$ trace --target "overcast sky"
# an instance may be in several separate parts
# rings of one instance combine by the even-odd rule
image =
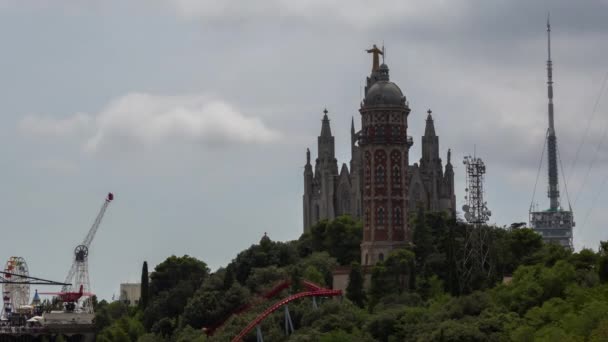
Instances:
[[[463,205],[464,174],[461,159],[474,151],[487,163],[486,198],[493,213],[491,222],[502,226],[527,220],[547,123],[546,104],[546,14],[551,10],[557,136],[576,222],[574,246],[597,248],[599,239],[608,240],[607,220],[608,186],[603,183],[608,172],[608,141],[601,141],[608,124],[608,95],[601,96],[594,115],[593,110],[607,71],[608,1],[424,1],[304,0],[300,1],[108,0],[0,0],[0,173],[3,183],[0,204],[0,261],[14,255],[26,258],[32,275],[63,281],[71,264],[73,249],[84,238],[108,190],[116,194],[91,249],[89,264],[93,291],[108,299],[118,294],[119,282],[138,281],[144,259],[153,267],[171,254],[188,254],[205,261],[213,270],[229,262],[238,252],[259,240],[265,231],[274,240],[296,240],[302,232],[303,165],[307,146],[314,152],[324,106],[328,109],[340,164],[349,160],[349,128],[352,115],[359,130],[361,87],[371,68],[371,57],[362,50],[384,42],[392,80],[400,86],[410,103],[409,134],[415,138],[410,161],[418,160],[426,110],[432,108],[442,155],[452,148],[456,175],[458,208]],[[535,198],[541,208],[548,207],[545,159]]]

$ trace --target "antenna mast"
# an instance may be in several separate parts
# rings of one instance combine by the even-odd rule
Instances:
[[[557,144],[554,123],[553,87],[552,74],[551,47],[551,42],[550,38],[551,28],[548,16],[547,23],[547,46],[548,50],[547,71],[548,103],[548,132],[547,136],[548,156],[548,167],[549,185],[548,196],[550,200],[550,209],[554,211],[560,207],[559,200],[558,167],[557,164]]]
[[[557,141],[554,124],[553,84],[552,75],[551,44],[551,32],[550,19],[548,14],[547,19],[547,85],[548,107],[548,127],[546,137],[547,152],[548,158],[548,195],[550,202],[549,209],[544,211],[534,211],[530,210],[530,221],[531,225],[543,238],[545,242],[557,243],[569,249],[573,249],[572,237],[572,233],[574,225],[573,214],[571,210],[563,210],[560,205],[560,197],[558,179],[558,160]]]

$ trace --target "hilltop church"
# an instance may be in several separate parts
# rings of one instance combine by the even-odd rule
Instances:
[[[409,103],[398,86],[389,79],[388,65],[379,62],[379,56],[384,52],[375,46],[366,52],[373,54],[372,70],[365,88],[365,96],[359,111],[361,116],[361,130],[356,131],[353,117],[351,125],[351,157],[349,167],[344,162],[339,170],[335,152],[335,140],[331,130],[328,111],[324,110],[320,134],[317,140],[317,157],[312,166],[310,149],[306,150],[306,162],[304,170],[303,220],[304,232],[322,219],[333,219],[345,213],[364,222],[364,237],[362,245],[362,265],[371,265],[380,260],[392,249],[411,241],[411,234],[408,225],[408,216],[419,208],[429,211],[444,211],[453,216],[455,212],[454,175],[449,149],[445,168],[439,153],[439,138],[436,134],[431,110],[427,112],[425,131],[421,139],[422,156],[419,163],[409,164],[409,151],[413,144],[413,138],[407,135],[407,119],[410,113]]]

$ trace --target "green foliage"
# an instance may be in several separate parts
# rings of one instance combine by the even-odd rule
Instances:
[[[220,290],[210,290],[202,289],[195,294],[188,302],[183,314],[184,323],[198,329],[215,325],[225,318],[234,310],[244,304],[249,300],[249,290],[243,286],[235,282],[230,289],[226,291]]]
[[[362,224],[353,220],[350,216],[341,216],[332,221],[323,220],[310,228],[310,232],[305,234],[300,238],[298,250],[301,256],[306,256],[313,252],[327,252],[331,256],[335,258],[340,265],[350,265],[352,262],[361,260],[360,251],[360,246],[362,238]]]
[[[364,279],[361,268],[360,264],[354,261],[351,265],[351,270],[349,276],[349,281],[348,285],[346,289],[346,297],[350,300],[356,305],[363,309],[366,301],[366,296],[364,288]]]
[[[206,337],[200,329],[195,329],[188,325],[176,332],[173,341],[178,342],[204,342],[207,340]]]
[[[101,330],[98,334],[97,341],[119,342],[126,341],[124,342],[137,341],[139,337],[144,336],[145,331],[140,317],[135,310],[127,314],[125,314],[112,322],[111,324]],[[119,302],[115,302],[109,305],[111,306],[114,304]]]
[[[189,287],[198,288],[202,282],[209,273],[209,269],[205,263],[187,255],[180,257],[172,256],[168,258],[163,262],[155,267],[155,271],[151,274],[150,293],[151,300],[163,293],[161,292],[169,291],[176,287],[181,283],[188,283]]]
[[[246,285],[252,293],[262,293],[268,290],[278,283],[287,279],[288,278],[288,274],[286,270],[273,265],[274,266],[270,266],[261,268],[253,268],[249,277],[247,278]]]
[[[235,276],[237,281],[242,284],[246,284],[248,278],[254,268],[262,268],[272,266],[283,267],[294,264],[299,260],[295,246],[285,243],[272,241],[265,235],[258,245],[253,245],[246,250],[238,254],[236,258],[232,263],[228,265],[228,268],[233,267]]]
[[[96,304],[96,324],[99,341],[177,342],[228,341],[267,308],[289,294],[299,291],[300,278],[331,287],[332,272],[338,264],[351,264],[350,280],[345,295],[349,300],[317,298],[318,309],[314,309],[308,297],[288,304],[296,332],[288,337],[284,334],[283,310],[278,310],[260,324],[266,341],[388,341],[607,341],[608,334],[608,242],[602,242],[598,253],[586,248],[575,254],[557,245],[545,245],[534,231],[524,228],[506,230],[482,226],[488,236],[490,273],[473,268],[469,283],[461,287],[462,273],[459,267],[467,226],[440,214],[424,213],[420,211],[413,222],[415,242],[411,248],[393,250],[385,260],[371,268],[371,287],[365,290],[363,272],[359,263],[360,224],[347,217],[321,222],[295,242],[273,242],[265,235],[258,244],[240,253],[228,266],[210,274],[205,263],[190,257],[170,257],[156,267],[150,278],[148,306],[132,308],[118,302],[109,303],[102,301]],[[268,300],[259,296],[286,279],[293,280],[293,287]],[[216,327],[223,323],[211,338],[204,336],[201,327]],[[510,282],[501,282],[502,276],[513,274]],[[244,341],[255,341],[253,331]]]
[[[505,237],[504,245],[501,251],[504,266],[502,271],[506,274],[511,274],[519,265],[532,263],[531,257],[541,249],[543,245],[541,236],[532,229],[528,228],[512,229]]]
[[[204,279],[208,277],[209,271],[205,263],[186,255],[182,257],[171,256],[163,262],[155,267],[155,271],[151,274],[150,293],[150,301],[144,312],[143,319],[144,325],[148,331],[155,330],[160,332],[164,335],[171,335],[173,330],[176,326],[176,319],[181,315],[189,300],[201,285]]]

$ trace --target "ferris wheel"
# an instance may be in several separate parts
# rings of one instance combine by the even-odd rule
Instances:
[[[3,311],[3,316],[8,316],[15,310],[24,305],[28,304],[30,296],[30,284],[19,284],[3,283],[2,287]],[[29,277],[29,271],[28,266],[24,258],[12,256],[8,260],[4,269],[4,278],[9,281],[13,281],[17,282],[24,281]]]

